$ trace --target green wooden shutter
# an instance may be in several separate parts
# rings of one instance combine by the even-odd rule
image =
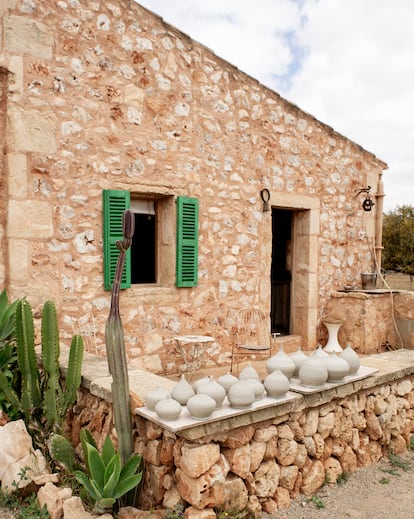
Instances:
[[[103,234],[104,256],[104,289],[109,291],[112,287],[119,252],[116,246],[116,241],[123,239],[122,228],[122,219],[124,211],[130,207],[130,193],[127,191],[113,190],[103,190]],[[131,286],[131,256],[130,249],[127,249],[126,258],[120,288],[127,288]]]
[[[186,197],[177,197],[177,236],[176,259],[176,287],[189,287],[196,286],[198,281],[198,207],[199,203],[198,199]]]

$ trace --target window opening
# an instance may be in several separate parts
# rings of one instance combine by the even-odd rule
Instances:
[[[134,212],[135,220],[135,230],[131,247],[131,284],[137,284],[156,283],[157,279],[157,271],[156,267],[157,255],[157,241],[156,237],[157,229],[157,219],[156,208],[154,200],[131,199],[130,209]]]

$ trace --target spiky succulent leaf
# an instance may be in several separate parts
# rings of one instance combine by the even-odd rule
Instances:
[[[105,466],[106,467],[115,454],[115,449],[112,441],[110,437],[111,436],[107,436],[104,442],[101,455],[103,462]]]
[[[87,454],[87,463],[90,475],[91,480],[95,480],[99,491],[102,491],[104,484],[104,479],[105,467],[102,459],[97,449],[88,443],[86,444]]]
[[[138,469],[142,462],[142,456],[137,454],[131,457],[128,461],[122,468],[120,476],[120,480],[124,480],[130,476],[135,475]]]
[[[93,500],[95,502],[101,499],[102,499],[102,497],[97,489],[95,484],[92,484],[91,480],[88,477],[84,472],[80,471],[76,471],[75,470],[74,475],[76,479],[85,489],[89,495]]]
[[[114,499],[118,499],[133,489],[137,487],[140,482],[142,477],[142,472],[128,477],[120,481],[113,495]]]
[[[105,496],[112,497],[119,482],[120,475],[121,469],[121,465],[119,453],[116,453],[113,457],[109,462],[105,469],[105,473],[104,478],[105,482],[103,494]]]
[[[3,371],[0,371],[0,390],[4,395],[9,403],[17,410],[20,412],[23,412],[23,408],[20,400],[19,399],[17,394],[12,387],[10,382],[7,378]]]
[[[87,444],[93,445],[92,446],[96,449],[97,449],[97,445],[95,440],[91,433],[88,429],[84,428],[83,427],[80,431],[80,439],[82,447],[83,455],[86,464],[87,466],[87,455],[88,457],[87,448]],[[90,475],[89,471],[89,467],[88,470],[89,475]]]

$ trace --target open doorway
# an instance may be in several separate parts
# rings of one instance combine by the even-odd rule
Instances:
[[[292,249],[293,251],[292,237],[293,211],[285,209],[272,208],[272,250],[271,273],[271,332],[286,335],[290,335],[291,319],[291,293],[292,271]]]

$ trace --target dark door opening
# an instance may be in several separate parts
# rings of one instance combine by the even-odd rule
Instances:
[[[292,273],[292,222],[293,212],[288,210],[272,208],[272,251],[271,274],[271,329],[272,333],[279,333],[287,336],[290,332],[290,301]]]

